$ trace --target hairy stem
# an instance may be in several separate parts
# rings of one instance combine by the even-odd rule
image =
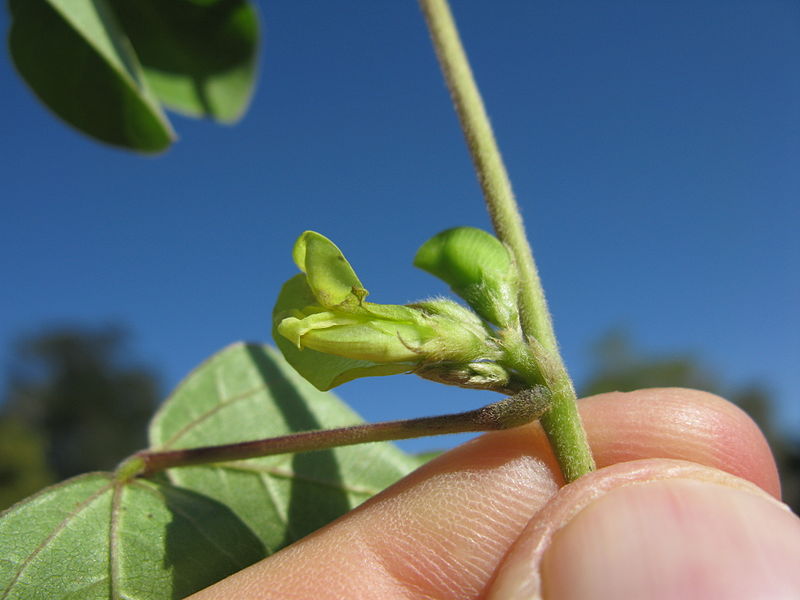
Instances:
[[[538,367],[537,372],[521,373],[532,385],[542,374],[553,395],[553,406],[541,419],[541,423],[552,445],[566,480],[571,481],[594,469],[594,464],[577,409],[575,392],[560,355],[541,283],[516,200],[481,97],[446,0],[420,0],[438,58],[459,118],[497,236],[512,251],[519,275],[521,324],[523,335],[540,349],[535,353],[530,343],[527,348]]]
[[[137,476],[145,476],[170,468],[244,459],[279,454],[303,452],[357,444],[455,433],[499,430],[520,426],[534,421],[550,406],[551,393],[541,385],[478,409],[461,413],[422,418],[357,425],[333,429],[302,432],[273,438],[215,446],[161,451],[142,451],[125,461],[117,470],[119,477],[125,479]]]

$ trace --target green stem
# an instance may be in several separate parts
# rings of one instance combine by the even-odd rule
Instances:
[[[141,451],[122,463],[116,471],[122,480],[149,475],[170,468],[244,459],[280,454],[303,452],[357,444],[446,434],[507,429],[520,426],[534,421],[549,407],[551,401],[550,394],[542,385],[532,390],[528,390],[478,409],[461,413],[405,420],[363,424],[327,430],[308,431],[271,438],[223,445],[161,451]]]
[[[516,200],[481,97],[446,0],[420,0],[438,58],[459,118],[497,236],[512,252],[519,273],[521,325],[523,333],[528,340],[537,342],[542,351],[535,353],[528,347],[538,368],[538,372],[520,373],[532,383],[543,376],[553,395],[553,406],[541,419],[541,423],[552,445],[565,479],[571,481],[594,469],[594,464],[577,409],[575,392],[560,355],[541,283]]]

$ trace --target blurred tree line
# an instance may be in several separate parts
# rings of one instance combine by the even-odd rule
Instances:
[[[61,329],[23,338],[16,345],[7,388],[0,402],[0,510],[52,483],[88,471],[113,469],[121,459],[146,446],[146,426],[161,396],[158,376],[153,370],[136,363],[127,353],[128,334],[119,326],[95,329]],[[612,332],[599,341],[593,349],[595,361],[594,373],[580,390],[583,396],[609,391],[628,391],[641,388],[675,386],[702,389],[728,398],[748,412],[764,431],[775,455],[782,477],[784,500],[800,515],[800,439],[786,439],[774,428],[771,416],[772,403],[767,389],[756,385],[733,389],[725,387],[697,360],[689,355],[647,357],[637,353],[624,333]]]
[[[726,386],[715,377],[713,373],[696,358],[689,354],[679,354],[659,357],[645,356],[636,350],[627,335],[621,331],[612,331],[600,339],[591,350],[595,361],[594,372],[578,392],[581,397],[612,391],[629,391],[651,387],[679,387],[699,389],[719,395],[738,405],[758,424],[768,441],[776,460],[781,477],[783,499],[796,513],[800,515],[800,435],[790,439],[775,428],[773,417],[773,403],[768,388],[756,383],[740,387]]]
[[[15,345],[6,389],[0,405],[0,510],[50,484],[84,472],[113,469],[121,459],[146,446],[146,426],[161,396],[158,376],[154,371],[135,363],[127,354],[128,333],[120,327],[110,326],[95,329],[73,328],[59,329],[23,338]]]

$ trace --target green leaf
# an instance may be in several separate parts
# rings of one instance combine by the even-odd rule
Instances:
[[[319,304],[327,308],[339,307],[344,303],[357,306],[367,293],[351,266],[337,246],[325,236],[313,231],[306,231],[298,238],[293,249],[293,258],[299,269],[306,274],[307,282],[312,292],[313,304]]]
[[[232,123],[238,120],[246,109],[253,92],[256,76],[256,59],[259,33],[257,13],[253,5],[246,0],[208,0],[204,2],[192,2],[185,0],[109,0],[137,54],[150,85],[162,103],[172,110],[194,117],[207,117],[221,122]]]
[[[268,552],[273,552],[326,524],[416,468],[418,462],[387,442],[291,455],[281,455],[205,466],[171,469],[166,473],[172,483],[195,491],[227,505],[263,543]],[[188,377],[157,413],[150,428],[151,445],[157,449],[184,448],[259,439],[298,431],[337,427],[361,422],[358,416],[333,395],[316,390],[293,371],[273,349],[256,344],[236,344],[217,354]]]
[[[90,473],[53,486],[0,514],[0,598],[29,600],[164,599],[181,598],[247,566],[333,520],[417,467],[420,461],[384,442],[338,449],[173,469],[153,480],[136,479],[128,481],[109,473]],[[263,438],[303,430],[358,423],[358,417],[331,394],[321,393],[302,380],[269,348],[253,344],[236,344],[215,355],[189,376],[159,410],[150,427],[151,444],[159,449],[182,448]]]
[[[277,326],[284,317],[288,317],[309,306],[318,304],[307,282],[306,274],[298,274],[287,282],[282,288],[273,311],[273,338],[286,360],[307,380],[319,390],[327,390],[360,377],[398,374],[406,372],[413,368],[414,364],[386,364],[323,353],[309,348],[300,348],[277,331]]]
[[[166,483],[142,480],[119,482],[110,473],[93,473],[74,478],[52,487],[14,506],[0,516],[0,598],[34,600],[131,598],[157,600],[183,597],[251,564],[265,554],[263,545],[229,509],[215,501]]]
[[[107,143],[144,152],[156,152],[167,149],[174,137],[171,127],[147,84],[138,61],[106,0],[9,0],[13,21],[9,36],[10,51],[16,68],[43,103],[68,123],[87,134]]]
[[[413,264],[448,283],[453,291],[462,298],[482,317],[491,323],[504,327],[512,325],[517,317],[517,275],[511,256],[503,244],[491,234],[473,227],[459,227],[440,232],[420,247]]]

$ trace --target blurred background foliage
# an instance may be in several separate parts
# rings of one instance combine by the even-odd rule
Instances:
[[[118,325],[91,328],[76,327],[47,330],[20,338],[15,345],[7,386],[0,401],[0,510],[50,484],[83,472],[112,469],[121,459],[146,446],[146,425],[162,395],[158,372],[135,360],[128,351],[129,332]],[[591,351],[594,362],[593,373],[579,389],[582,396],[611,391],[629,391],[642,388],[675,386],[701,389],[726,397],[748,412],[763,430],[775,455],[782,478],[784,499],[796,513],[800,513],[800,440],[780,435],[772,420],[772,401],[767,387],[757,383],[739,387],[725,386],[700,359],[688,353],[649,357],[637,349],[623,330],[613,330],[597,341]]]
[[[593,373],[579,389],[579,396],[583,397],[610,391],[630,391],[638,389],[656,387],[680,387],[700,389],[725,397],[747,412],[764,432],[775,457],[781,477],[783,499],[796,513],[800,514],[800,439],[788,437],[778,431],[773,420],[773,401],[768,386],[758,382],[736,387],[719,380],[708,366],[699,358],[689,353],[680,353],[658,356],[649,356],[636,348],[624,330],[612,330],[597,341],[591,350],[594,361]]]
[[[118,462],[133,452],[146,446],[146,426],[162,394],[155,370],[136,363],[126,350],[130,335],[118,325],[94,328],[71,327],[48,330],[21,338],[15,345],[7,386],[0,401],[0,508],[4,508],[48,484],[88,471],[113,469]]]

